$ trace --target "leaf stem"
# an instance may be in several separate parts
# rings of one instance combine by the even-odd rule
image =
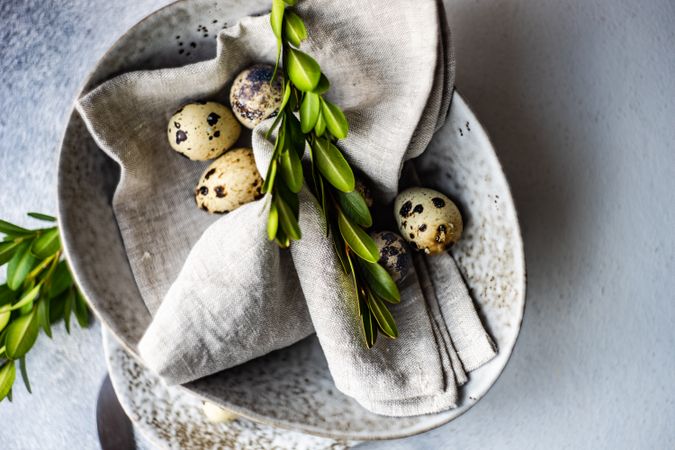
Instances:
[[[61,250],[59,250],[51,256],[45,259],[29,273],[26,277],[26,281],[30,281],[35,279],[45,268],[51,264],[54,265],[54,262],[58,262],[61,255]],[[42,284],[44,282],[44,278],[43,280],[38,284]],[[50,267],[50,274],[52,269]]]

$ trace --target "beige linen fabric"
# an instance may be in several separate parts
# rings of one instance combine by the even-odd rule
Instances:
[[[300,222],[304,238],[282,252],[265,237],[268,197],[244,206],[223,217],[210,216],[194,207],[193,189],[205,165],[181,158],[166,143],[165,126],[173,111],[188,101],[202,99],[226,101],[228,84],[238,72],[254,62],[273,61],[277,46],[266,16],[245,19],[220,33],[215,59],[177,68],[126,73],[106,82],[81,98],[77,107],[99,147],[120,164],[122,175],[113,200],[113,207],[139,289],[154,318],[138,347],[146,364],[171,384],[184,383],[228,368],[293,343],[316,331],[337,387],[377,414],[401,416],[430,413],[453,407],[457,401],[457,386],[467,381],[467,373],[495,356],[491,340],[482,326],[455,263],[448,254],[416,258],[416,271],[402,285],[402,303],[391,308],[402,336],[396,340],[381,338],[371,351],[363,346],[352,290],[325,235],[326,225],[309,190],[300,192]],[[297,4],[311,34],[303,49],[316,57],[331,82],[330,99],[344,108],[351,132],[340,144],[353,166],[368,177],[380,201],[390,202],[396,194],[403,162],[423,152],[436,129],[444,123],[452,93],[454,65],[444,11],[437,1],[358,1],[305,0]],[[252,144],[259,171],[265,175],[273,145],[263,137],[270,124],[268,120],[253,131]]]

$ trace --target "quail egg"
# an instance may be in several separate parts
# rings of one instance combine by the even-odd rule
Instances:
[[[371,209],[374,203],[374,199],[371,191],[367,184],[360,180],[361,179],[356,179],[355,186],[355,190],[360,193],[368,207]]]
[[[463,223],[461,215],[455,204],[446,196],[432,189],[418,187],[414,187],[401,192],[396,198],[394,204],[396,221],[402,236],[416,248],[428,254],[441,253],[449,246],[460,239],[463,229]]]
[[[205,415],[208,420],[213,423],[220,423],[229,422],[238,418],[237,415],[221,407],[210,402],[204,402],[202,408]]]
[[[388,231],[371,233],[371,236],[374,240],[379,250],[380,256],[379,262],[387,271],[396,283],[404,279],[408,273],[412,263],[412,259],[406,243],[403,238],[396,233]]]
[[[253,129],[264,120],[277,114],[282,102],[283,88],[280,76],[271,82],[274,70],[273,65],[263,64],[256,64],[240,73],[234,80],[230,93],[230,103],[237,118],[246,128]]]
[[[167,130],[170,145],[176,151],[192,160],[207,160],[216,158],[229,149],[239,138],[241,131],[241,127],[230,110],[224,105],[214,102],[198,102],[185,105],[172,116],[169,122]]]
[[[253,152],[250,148],[238,148],[228,152],[211,163],[202,176],[195,190],[195,197],[198,207],[210,213],[226,213],[232,211],[240,206],[258,199],[263,195],[261,191],[263,182],[255,163]]]

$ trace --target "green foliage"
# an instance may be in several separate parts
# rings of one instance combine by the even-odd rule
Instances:
[[[274,150],[262,190],[272,197],[267,226],[268,238],[284,248],[301,237],[297,196],[305,181],[301,160],[308,147],[311,173],[310,188],[317,198],[338,258],[345,272],[352,278],[366,347],[370,348],[375,345],[378,333],[394,339],[399,335],[394,320],[384,301],[395,304],[401,300],[397,286],[383,267],[378,262],[380,255],[376,244],[366,231],[372,224],[372,217],[363,197],[355,189],[355,177],[349,162],[338,146],[338,141],[347,137],[349,130],[348,118],[339,107],[323,98],[330,88],[330,83],[316,60],[298,48],[308,37],[308,30],[303,20],[292,10],[297,0],[273,0],[270,24],[278,45],[274,77],[283,60],[284,98],[278,114],[267,135],[268,139],[276,129]]]
[[[69,331],[69,315],[73,311],[80,326],[85,327],[89,324],[89,313],[85,299],[74,284],[72,276],[65,261],[62,260],[62,251],[58,229],[55,225],[48,228],[28,229],[0,220],[0,234],[4,234],[4,238],[0,244],[0,266],[7,265],[7,283],[0,286],[0,402],[5,398],[11,399],[12,388],[16,377],[16,367],[18,363],[21,377],[28,391],[31,391],[26,366],[26,357],[38,338],[41,330],[51,339],[51,324],[66,317],[66,326]],[[43,214],[30,212],[28,216],[41,221],[54,223],[56,218]]]
[[[305,53],[289,46],[287,57],[287,74],[294,86],[301,91],[306,92],[310,92],[316,88],[321,77],[321,70],[319,65],[312,57]]]
[[[379,256],[378,248],[375,242],[363,228],[349,220],[342,212],[338,212],[338,224],[341,235],[345,242],[354,253],[362,259],[368,262],[377,263]]]
[[[369,208],[362,195],[356,190],[348,192],[337,191],[337,199],[340,207],[344,214],[357,224],[365,228],[371,227],[373,223],[371,214]]]
[[[285,14],[284,29],[286,40],[296,47],[299,47],[302,41],[306,39],[308,35],[306,27],[302,19],[298,15],[291,11],[290,11]]]

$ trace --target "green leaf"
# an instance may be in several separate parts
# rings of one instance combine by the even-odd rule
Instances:
[[[277,193],[285,202],[289,206],[295,217],[298,217],[299,211],[299,199],[297,194],[292,192],[286,185],[285,183],[277,183]]]
[[[370,314],[370,325],[373,331],[372,334],[373,334],[372,339],[372,344],[370,345],[374,346],[376,343],[378,335],[378,328],[376,320],[372,314]]]
[[[68,296],[68,291],[66,291],[57,296],[53,298],[49,299],[49,314],[50,326],[57,322],[63,319],[64,316],[66,299]]]
[[[291,88],[290,81],[287,81],[285,87],[282,102],[279,108],[279,112],[283,111],[286,106],[287,105],[290,98],[292,89]]]
[[[0,370],[0,401],[9,396],[12,387],[16,376],[15,367],[14,361],[8,361]]]
[[[0,285],[0,307],[6,304],[13,303],[17,296],[17,292],[12,290],[5,284]]]
[[[267,229],[268,240],[273,241],[277,234],[279,222],[278,224],[278,211],[275,203],[272,202],[268,216]]]
[[[287,121],[287,134],[289,137],[289,144],[297,153],[301,160],[305,152],[305,136],[301,128],[301,124],[294,114],[288,114]]]
[[[308,35],[306,27],[302,19],[298,15],[291,11],[288,11],[285,15],[285,24],[284,33],[287,40],[294,46],[299,47],[302,41],[306,39]]]
[[[339,139],[343,139],[347,136],[349,129],[349,125],[345,116],[341,109],[335,105],[325,100],[321,99],[322,115],[324,118],[328,129],[333,136]]]
[[[319,117],[320,109],[320,99],[319,95],[307,91],[304,96],[300,108],[300,117],[301,129],[303,133],[307,134],[314,128]]]
[[[265,139],[269,139],[271,135],[274,130],[278,125],[285,115],[283,111],[280,111],[277,115],[272,124],[268,130],[265,134]]]
[[[282,39],[282,34],[284,14],[286,6],[283,0],[272,0],[272,7],[270,17],[270,23],[274,34],[278,39]]]
[[[297,0],[283,0],[287,5],[291,6],[295,6],[297,4]]]
[[[314,129],[316,136],[320,137],[324,135],[326,128],[326,123],[322,113],[321,114],[321,110],[318,115],[316,123]]]
[[[17,318],[8,326],[5,344],[7,356],[11,359],[16,359],[20,358],[26,354],[34,344],[38,335],[39,328],[35,313],[34,312]]]
[[[8,262],[12,258],[19,247],[21,243],[12,241],[5,242],[0,242],[0,265],[3,265]]]
[[[282,177],[288,187],[292,192],[296,193],[300,192],[304,182],[302,164],[300,159],[295,151],[287,151],[281,155],[281,171]]]
[[[363,299],[360,299],[360,314],[362,322],[363,331],[366,344],[367,348],[372,348],[376,342],[377,334],[377,326],[375,321],[366,303]]]
[[[71,286],[72,286],[73,282],[72,276],[65,260],[58,263],[51,277],[51,281],[49,293],[50,298],[54,297],[63,292]]]
[[[368,206],[362,196],[357,190],[345,193],[340,191],[337,192],[337,198],[341,208],[344,213],[357,224],[363,227],[368,228],[372,226],[372,217]]]
[[[26,315],[31,313],[33,306],[33,304],[31,303],[25,305],[18,310],[20,316]]]
[[[22,236],[32,234],[33,232],[24,228],[18,226],[10,223],[0,219],[0,232],[9,236]]]
[[[80,327],[84,328],[88,327],[89,323],[89,312],[88,305],[84,297],[79,290],[76,289],[75,296],[74,310],[77,321]]]
[[[324,139],[317,139],[315,147],[315,155],[317,167],[326,180],[339,190],[345,192],[353,191],[355,187],[355,178],[352,170],[348,163],[338,148],[328,141]]]
[[[322,73],[319,82],[316,87],[312,92],[316,94],[322,94],[329,90],[330,87],[330,83],[327,77]]]
[[[0,312],[0,331],[2,331],[8,323],[10,319],[11,313],[11,311],[3,311],[5,312]]]
[[[273,185],[276,177],[277,169],[277,159],[272,159],[268,168],[267,174],[265,179],[263,183],[262,190],[263,193],[268,193]]]
[[[34,265],[36,260],[30,251],[31,244],[30,240],[22,243],[20,247],[16,252],[10,261],[7,270],[7,284],[11,290],[16,290],[19,288]]]
[[[276,137],[273,155],[274,158],[277,159],[279,155],[287,150],[286,145],[286,125],[285,127],[286,119],[286,114],[282,113],[281,115],[283,118]]]
[[[20,369],[20,371],[22,379],[26,388],[29,393],[32,393],[30,383],[28,377],[26,365],[25,356],[19,359],[20,365],[19,363]]]
[[[1,308],[9,310],[16,310],[22,308],[27,305],[30,305],[38,296],[40,292],[41,285],[37,285],[21,297],[19,301],[12,305],[6,305]]]
[[[337,255],[343,269],[346,274],[352,275],[351,264],[348,260],[347,247],[341,237],[341,233],[339,232],[339,228],[336,221],[327,221],[328,234],[332,234],[332,238],[334,249]],[[325,216],[325,210],[322,209],[322,210]],[[358,298],[358,292],[356,292],[357,296]]]
[[[346,257],[349,267],[349,272],[351,275],[352,279],[352,283],[354,290],[355,297],[357,300],[361,298],[358,283],[356,276],[356,272],[354,266],[350,253],[345,250]]]
[[[373,263],[362,261],[360,261],[360,265],[363,269],[364,276],[370,289],[380,298],[391,303],[400,303],[400,293],[396,284],[393,280],[388,272],[378,263]]]
[[[299,89],[304,92],[312,91],[317,86],[321,76],[321,70],[319,65],[312,57],[301,51],[293,48],[289,48],[287,54],[287,72],[292,83]]]
[[[280,195],[275,198],[279,214],[279,220],[282,228],[288,237],[293,240],[299,240],[301,237],[301,231],[296,218],[291,209],[281,197]]]
[[[351,222],[343,213],[339,212],[338,215],[338,224],[340,232],[347,244],[354,253],[362,259],[371,262],[377,262],[379,258],[379,251],[377,246],[373,239],[359,226]]]
[[[53,228],[46,231],[34,240],[30,251],[37,257],[41,259],[44,259],[56,253],[61,247],[59,233],[57,228]]]
[[[277,232],[277,235],[275,239],[276,243],[282,248],[288,248],[290,244],[290,241],[283,230],[283,228],[279,228]]]
[[[72,311],[74,306],[75,298],[74,290],[70,289],[67,294],[65,299],[64,306],[64,321],[66,330],[69,335],[70,333],[70,320]]]
[[[27,215],[38,220],[40,220],[50,222],[56,222],[57,220],[55,217],[48,215],[40,213],[34,212],[28,212]]]
[[[41,300],[38,302],[37,309],[37,313],[38,323],[43,329],[46,335],[50,338],[52,338],[51,326],[50,313],[50,299],[43,296]]]
[[[381,331],[387,336],[394,339],[398,337],[398,331],[393,317],[383,302],[378,298],[369,293],[368,298],[368,305],[372,314],[377,322]]]
[[[275,80],[276,78],[281,60],[283,43],[282,40],[283,24],[283,20],[285,5],[282,0],[273,0],[272,9],[270,16],[270,22],[272,30],[277,39],[277,51],[276,60],[271,81]]]
[[[2,352],[0,352],[1,353],[5,351],[5,345],[4,347],[5,337],[7,332],[7,328],[3,329],[5,330],[0,330],[0,345],[2,345]],[[10,315],[10,319],[11,321],[11,317]]]

